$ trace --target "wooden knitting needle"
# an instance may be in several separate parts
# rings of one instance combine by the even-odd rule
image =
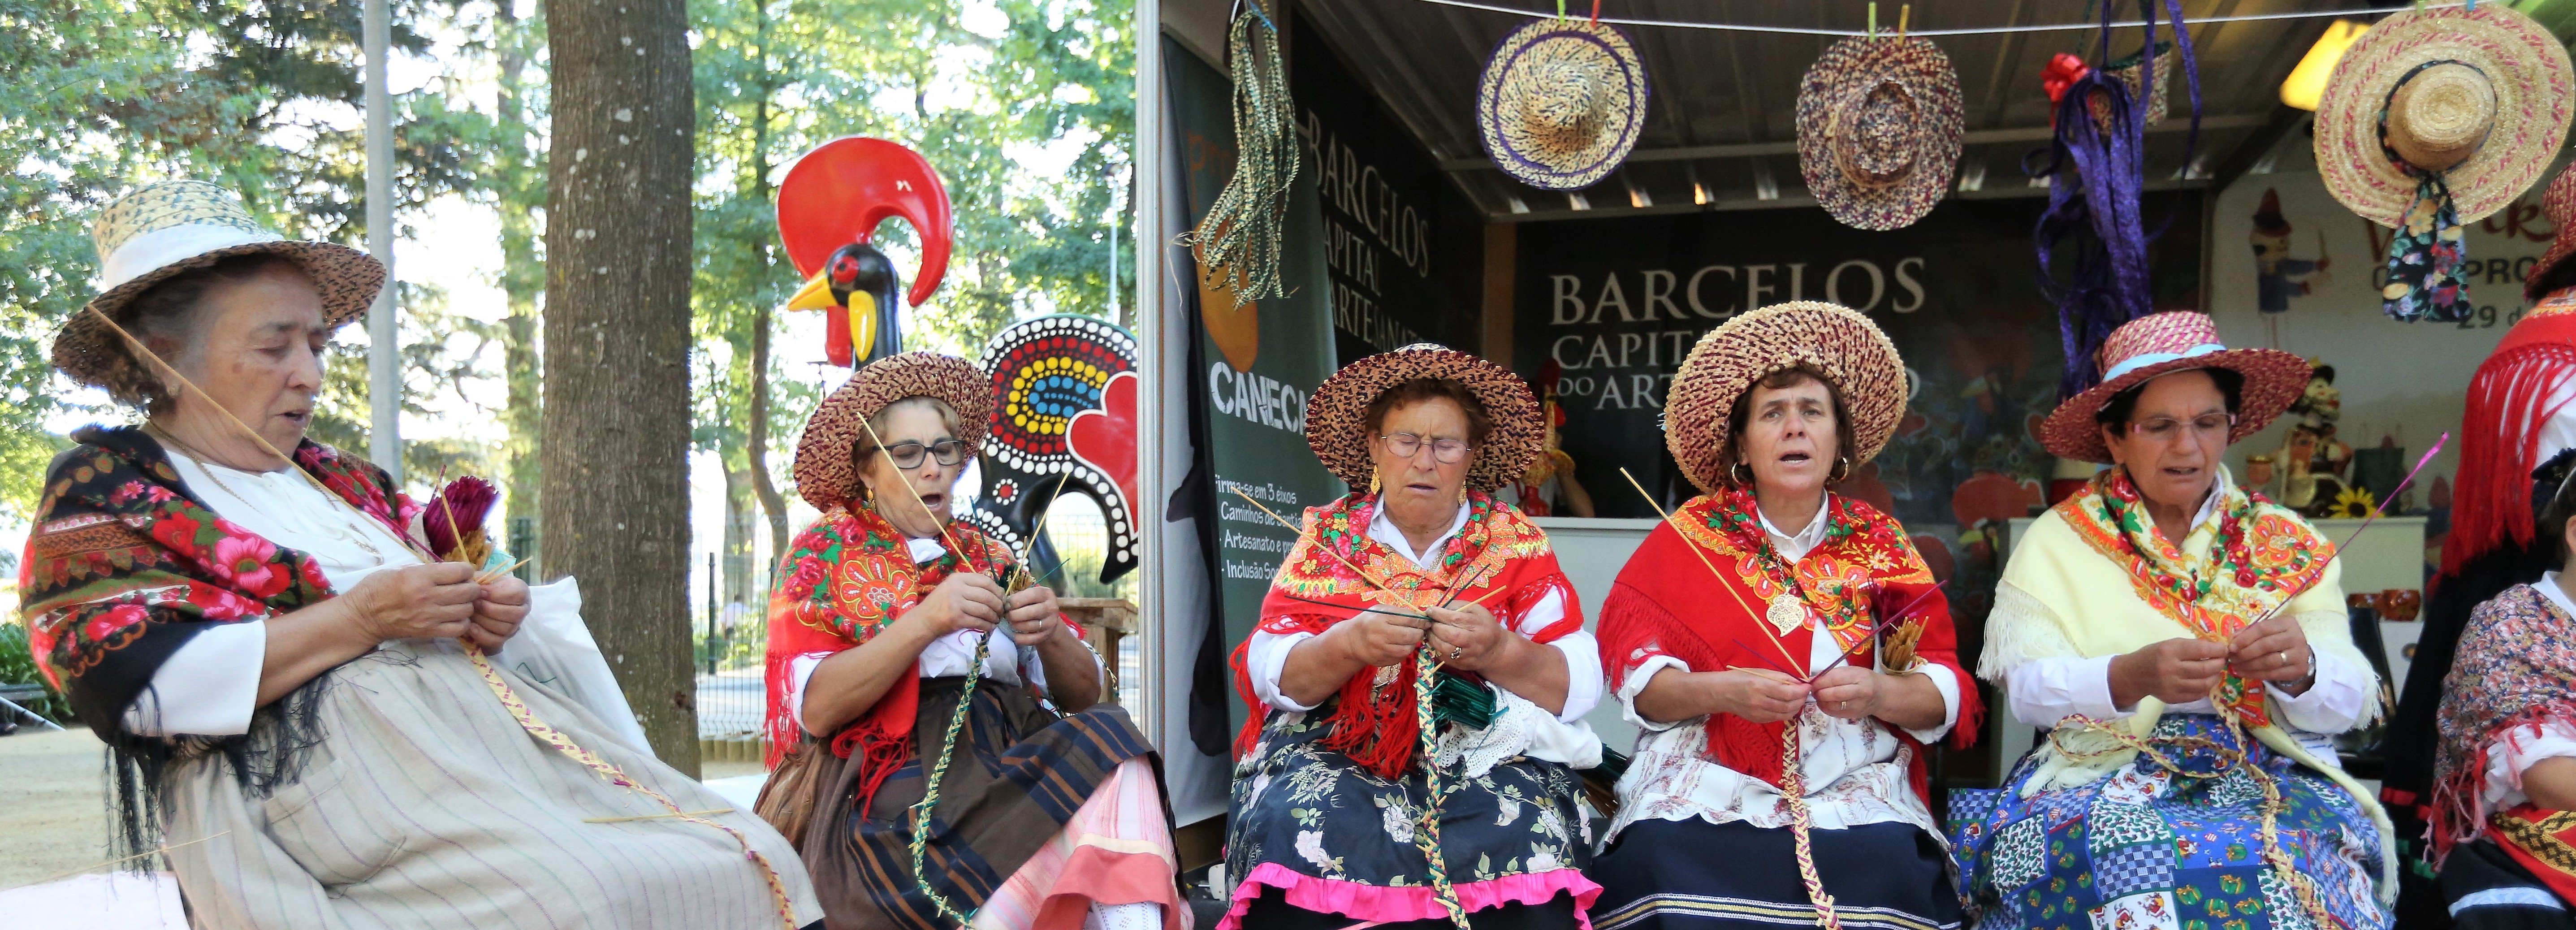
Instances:
[[[1393,586],[1367,572],[1327,547],[1317,546],[1317,550],[1325,553],[1369,583],[1391,594],[1397,593]],[[1302,535],[1302,527],[1289,521],[1237,487],[1229,489],[1259,509],[1280,525]]]
[[[598,824],[620,823],[684,817],[695,817],[735,813],[735,808],[724,808],[696,811],[663,813],[642,815],[609,817],[585,818],[583,823]]]
[[[957,556],[961,569],[967,565],[967,555],[951,534],[946,523],[939,523],[937,514],[931,510],[911,484],[903,469],[898,466],[898,482],[938,527],[940,537],[949,546],[949,551]],[[894,464],[890,450],[873,428],[867,417],[858,417],[859,421],[880,454],[885,456],[889,464]],[[926,447],[924,455],[932,455]]]
[[[1685,545],[1709,571],[1719,587],[1730,595],[1746,613],[1756,620],[1755,626],[1766,636],[1767,640],[1794,669],[1801,665],[1787,650],[1778,633],[1772,629],[1763,611],[1756,611],[1745,602],[1743,597],[1707,557],[1699,544],[1691,540],[1671,513],[1658,502],[1626,468],[1622,467],[1620,472],[1646,501],[1681,538]]]
[[[1019,555],[1019,565],[1015,575],[1015,580],[1028,576],[1028,570],[1036,542],[1040,539],[1052,514],[1054,501],[1060,498],[1062,491],[1071,474],[1069,468],[1060,478],[1052,496],[1048,500],[1048,506],[1035,525]],[[1059,557],[1058,567],[1062,568],[1063,562]],[[1030,583],[1036,584],[1033,578]]]
[[[228,829],[205,837],[177,844],[164,845],[156,849],[86,866],[39,879],[8,890],[44,884],[83,874],[98,868],[116,865],[136,859],[163,854],[176,849],[209,841],[230,834]]]

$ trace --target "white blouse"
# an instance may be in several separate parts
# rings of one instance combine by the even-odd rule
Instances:
[[[1003,625],[982,633],[972,630],[956,630],[928,644],[919,655],[919,675],[924,678],[964,676],[970,668],[980,637],[996,637],[986,658],[983,676],[1013,686],[1025,680],[1042,691],[1048,691],[1042,662],[1036,648],[1016,646]],[[801,725],[802,700],[812,673],[821,661],[839,653],[835,651],[818,651],[797,655],[790,660],[787,703]],[[906,539],[909,554],[916,565],[931,562],[946,554],[947,548],[937,539]],[[1101,657],[1094,654],[1095,665],[1105,681],[1105,666]]]
[[[336,592],[346,592],[375,570],[421,563],[404,541],[380,521],[317,487],[295,467],[268,472],[246,471],[200,461],[168,443],[162,444],[184,487],[222,519],[271,542],[313,557]],[[188,640],[165,660],[122,719],[128,731],[138,736],[231,736],[248,732],[265,657],[265,619],[213,625]]]
[[[1578,721],[1598,704],[1604,684],[1596,640],[1591,632],[1579,630],[1546,644],[1560,652],[1567,663],[1568,683],[1565,701],[1556,719],[1568,725]],[[1246,648],[1246,669],[1256,697],[1279,710],[1302,713],[1313,710],[1315,705],[1301,705],[1279,689],[1289,653],[1301,642],[1318,634],[1306,632],[1279,634],[1255,631]],[[1368,536],[1427,570],[1437,560],[1451,538],[1460,532],[1468,518],[1471,507],[1462,503],[1449,529],[1420,550],[1416,551],[1381,506],[1368,526]],[[1525,636],[1534,635],[1565,618],[1565,606],[1561,594],[1551,593],[1520,615],[1510,627]]]
[[[1620,786],[1622,808],[1610,835],[1637,821],[1704,819],[1712,823],[1743,821],[1764,829],[1788,826],[1791,816],[1779,788],[1708,759],[1705,718],[1666,722],[1651,721],[1636,710],[1635,701],[1654,677],[1667,668],[1691,672],[1687,664],[1667,654],[1639,656],[1617,693],[1625,719],[1640,729],[1636,756]],[[1801,769],[1812,826],[1834,830],[1881,822],[1908,822],[1938,837],[1943,833],[1912,789],[1905,762],[1897,757],[1903,746],[1878,719],[1847,721],[1812,712],[1801,719]],[[1798,533],[1786,533],[1756,510],[1773,549],[1785,560],[1795,564],[1824,541],[1829,521],[1822,517],[1833,505],[1831,495]],[[1932,728],[1905,731],[1922,744],[1937,742],[1957,723],[1961,699],[1957,676],[1927,663],[1907,674],[1923,675],[1934,685],[1944,703],[1944,719]],[[1843,648],[1810,611],[1812,639],[1808,668],[1820,668],[1840,658]]]

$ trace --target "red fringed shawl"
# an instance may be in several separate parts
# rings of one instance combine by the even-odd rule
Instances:
[[[1787,655],[1767,641],[1776,631],[1764,617],[1770,601],[1790,590],[1760,554],[1768,547],[1750,492],[1693,498],[1655,529],[1627,562],[1603,606],[1598,637],[1613,692],[1622,687],[1629,672],[1655,654],[1672,655],[1697,672],[1756,667],[1805,677],[1816,631],[1805,624],[1778,638]],[[1825,616],[1829,630],[1844,648],[1860,647],[1848,664],[1865,669],[1875,665],[1877,645],[1868,634],[1886,615],[1913,603],[1909,616],[1924,623],[1915,656],[1954,676],[1962,704],[1948,743],[1961,749],[1974,742],[1983,710],[1974,681],[1958,663],[1952,620],[1931,573],[1896,521],[1855,498],[1832,494],[1821,518],[1830,519],[1826,540],[1792,567],[1810,613]],[[1781,782],[1786,723],[1757,724],[1727,713],[1707,718],[1709,756],[1720,765],[1776,786]],[[1927,759],[1917,751],[1909,772],[1914,789],[1929,804]],[[1901,728],[1887,728],[1900,739],[1917,745]],[[1714,577],[1701,555],[1726,578]]]
[[[2576,372],[2576,288],[2566,288],[2549,295],[2513,326],[2475,374],[2467,395],[2450,533],[2443,546],[2442,574],[2455,575],[2474,559],[2496,549],[2508,539],[2518,545],[2529,545],[2534,534],[2530,476],[2545,454],[2557,451],[2537,449],[2541,427],[2565,405],[2554,397]]]
[[[960,554],[952,551],[929,563],[914,564],[902,533],[869,505],[833,507],[796,538],[784,559],[768,607],[766,761],[773,769],[805,733],[788,702],[791,663],[799,656],[842,651],[864,643],[959,568]],[[888,690],[865,715],[835,735],[829,746],[835,755],[848,759],[854,748],[864,753],[859,806],[863,811],[879,785],[914,754],[913,736],[919,701],[919,662],[910,664],[901,683]],[[961,521],[950,524],[947,531],[964,551],[964,570],[1001,578],[1017,563],[1010,552]],[[1006,639],[995,641],[996,648],[1006,648]]]
[[[1323,632],[1375,605],[1416,613],[1454,597],[1460,604],[1479,600],[1505,627],[1518,630],[1521,618],[1552,593],[1562,596],[1564,617],[1528,637],[1544,644],[1582,630],[1582,616],[1574,589],[1557,564],[1545,534],[1513,508],[1480,491],[1469,494],[1469,518],[1428,571],[1366,534],[1376,511],[1377,496],[1355,492],[1328,504],[1307,510],[1300,536],[1279,570],[1263,606],[1259,630],[1275,634]],[[1412,701],[1415,667],[1409,662],[1356,674],[1342,688],[1328,718],[1332,732],[1321,742],[1385,778],[1396,778],[1410,765],[1420,733]],[[1236,686],[1248,705],[1261,708],[1252,691],[1246,658],[1249,640],[1232,655]],[[1236,743],[1237,756],[1251,752],[1267,714],[1253,713]],[[1388,593],[1353,573],[1343,560],[1397,589]]]

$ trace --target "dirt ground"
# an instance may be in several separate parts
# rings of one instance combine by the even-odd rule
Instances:
[[[31,727],[0,739],[0,785],[7,786],[0,804],[0,888],[8,888],[106,861],[111,818],[105,796],[103,745],[86,729],[38,732]]]

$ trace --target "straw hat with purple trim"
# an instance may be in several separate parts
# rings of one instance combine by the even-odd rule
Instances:
[[[1799,159],[1806,185],[1831,216],[1848,226],[1869,230],[1892,230],[1912,224],[1942,199],[1956,170],[1962,143],[1963,103],[1956,73],[1946,55],[1926,39],[1884,36],[1847,38],[1833,44],[1808,70],[1795,106]]]
[[[1866,315],[1834,303],[1803,301],[1763,307],[1737,316],[1706,333],[1689,354],[1672,382],[1666,407],[1665,434],[1668,449],[1693,484],[1711,495],[1726,487],[1722,458],[1728,445],[1731,415],[1738,398],[1764,377],[1800,365],[1822,373],[1849,417],[1855,448],[1847,451],[1853,467],[1866,463],[1884,448],[1902,418],[1909,394],[1909,379],[1895,346]]]
[[[105,322],[87,309],[94,309],[123,326],[127,321],[126,306],[152,288],[178,275],[238,256],[270,253],[302,266],[317,288],[326,326],[335,328],[365,313],[385,283],[385,266],[363,252],[336,243],[288,240],[254,220],[233,192],[207,182],[180,180],[144,185],[109,205],[92,224],[91,232],[100,260],[101,293],[67,321],[51,346],[51,362],[77,383],[105,388],[128,373],[147,371]]]
[[[2564,170],[2547,188],[2543,197],[2544,212],[2556,230],[2552,243],[2526,275],[2524,293],[2527,300],[2538,301],[2547,295],[2546,287],[2552,271],[2576,252],[2576,166]]]
[[[2422,174],[2438,173],[2463,224],[2500,210],[2541,177],[2566,137],[2576,94],[2576,71],[2563,44],[2546,29],[2503,3],[2489,2],[2472,9],[2453,7],[2398,11],[2362,35],[2342,56],[2325,88],[2315,118],[2315,155],[2327,189],[2353,212],[2382,225],[2395,227],[2416,201]]]
[[[1477,120],[1486,152],[1499,169],[1530,186],[1551,190],[1576,190],[1595,184],[1618,167],[1632,149],[1643,127],[1649,89],[1640,58],[1624,34],[1610,26],[1581,19],[1538,18],[1507,35],[1490,56],[1478,90]]]
[[[2109,464],[2113,460],[2094,418],[2116,395],[2161,376],[2184,370],[2220,368],[2238,372],[2244,377],[2236,423],[2228,439],[2231,444],[2270,425],[2303,393],[2312,376],[2311,364],[2296,354],[2271,349],[2228,349],[2220,342],[2213,318],[2203,313],[2181,311],[2150,314],[2121,325],[2103,341],[2098,357],[2105,376],[2099,384],[2061,403],[2043,423],[2041,439],[2046,449],[2063,458]]]
[[[1467,488],[1488,492],[1516,480],[1542,452],[1544,431],[1538,403],[1527,383],[1508,369],[1477,356],[1429,343],[1418,343],[1360,359],[1342,367],[1314,391],[1306,410],[1306,437],[1319,460],[1340,479],[1357,489],[1368,486],[1375,467],[1368,448],[1367,410],[1380,395],[1402,383],[1418,379],[1438,379],[1458,383],[1476,397],[1492,422],[1490,432],[1475,453],[1465,480]]]
[[[957,438],[976,451],[990,431],[995,405],[989,375],[966,359],[929,352],[911,352],[890,356],[864,366],[822,402],[811,415],[798,442],[792,469],[798,495],[819,509],[856,500],[862,489],[852,450],[868,436],[864,422],[895,401],[918,396],[942,400],[958,411],[960,419]]]

